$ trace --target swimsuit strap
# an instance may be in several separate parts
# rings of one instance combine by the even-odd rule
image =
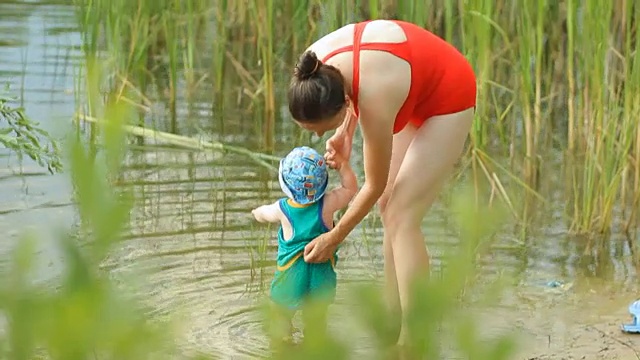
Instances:
[[[321,61],[323,64],[325,63],[331,58],[336,55],[345,52],[350,51],[354,48],[353,47],[352,45],[348,45],[339,48],[332,51],[324,57]]]
[[[352,93],[352,97],[355,115],[359,117],[358,100],[359,87],[360,71],[360,58],[361,42],[364,29],[366,25],[369,21],[365,22],[357,23],[354,28],[353,49],[353,56]]]
[[[320,62],[324,63],[337,54],[349,51],[353,51],[353,69],[352,92],[352,98],[356,117],[359,113],[357,103],[359,88],[359,81],[360,73],[359,69],[360,65],[360,51],[362,47],[361,41],[365,26],[372,20],[362,21],[354,25],[354,30],[353,45],[349,45],[341,47],[332,51],[323,58]]]

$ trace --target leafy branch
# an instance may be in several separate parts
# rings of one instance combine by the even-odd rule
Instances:
[[[34,122],[26,116],[24,109],[18,106],[11,106],[16,100],[0,94],[0,145],[16,153],[21,161],[25,154],[35,161],[41,166],[46,167],[51,174],[62,171],[62,167],[58,145],[48,132],[40,128],[38,123]]]

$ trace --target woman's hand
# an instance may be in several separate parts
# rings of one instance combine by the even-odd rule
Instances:
[[[352,136],[349,136],[348,132],[340,128],[332,137],[327,140],[325,158],[329,167],[333,169],[339,169],[344,161],[349,161],[352,147]]]
[[[343,123],[336,131],[332,137],[327,140],[326,145],[326,152],[324,156],[329,167],[333,169],[339,169],[344,160],[348,162],[350,158],[355,130],[358,120],[352,111],[348,111],[345,117],[345,121]]]
[[[304,247],[304,260],[308,263],[320,263],[328,261],[332,257],[336,250],[338,245],[342,242],[343,239],[339,239],[336,235],[335,231],[330,231],[317,237]]]

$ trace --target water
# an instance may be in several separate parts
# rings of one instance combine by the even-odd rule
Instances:
[[[124,183],[133,186],[138,202],[127,241],[104,263],[115,275],[125,279],[131,270],[144,270],[146,283],[134,289],[153,304],[157,316],[181,314],[184,349],[216,354],[223,358],[250,358],[264,353],[266,346],[259,322],[258,304],[265,294],[271,279],[275,241],[264,227],[252,221],[249,209],[280,196],[275,179],[263,168],[240,156],[221,157],[215,154],[154,147],[134,148],[127,159]],[[627,319],[626,308],[637,292],[637,272],[631,261],[629,246],[625,239],[616,236],[596,251],[586,240],[569,237],[558,214],[545,219],[547,225],[522,244],[516,235],[506,235],[483,263],[481,276],[489,279],[502,272],[516,277],[518,286],[508,292],[499,306],[482,314],[492,329],[518,328],[527,345],[521,358],[568,358],[599,353],[608,358],[624,358],[635,344],[621,345],[616,326]],[[70,127],[76,104],[74,94],[76,66],[81,59],[79,34],[74,30],[73,10],[70,6],[41,1],[0,1],[0,80],[11,85],[12,93],[21,97],[28,114],[56,136],[63,136]],[[52,250],[53,229],[74,224],[76,216],[71,200],[71,187],[67,174],[50,175],[27,159],[21,163],[4,150],[0,150],[0,231],[6,235],[0,246],[2,252],[9,251],[21,232],[33,231],[41,238],[42,276],[55,274],[56,255]],[[337,302],[331,313],[337,318],[357,305],[350,302],[343,284],[381,279],[382,273],[381,232],[374,219],[370,219],[352,235],[343,249],[339,270],[340,285]],[[424,224],[435,269],[439,269],[441,253],[456,244],[455,228],[443,202],[438,202]],[[254,142],[238,114],[228,111],[223,133],[213,133],[226,142],[245,146]],[[191,109],[180,109],[179,114],[204,125],[213,123],[209,105],[197,104]],[[547,289],[544,282],[559,280],[573,284],[569,289]],[[265,243],[270,247],[262,256],[257,249]],[[335,321],[335,331],[351,331]],[[562,213],[563,202],[558,199],[555,213]],[[551,190],[557,187],[551,179],[546,186]],[[361,350],[366,351],[366,340],[363,335]],[[167,118],[159,118],[157,123],[168,124]]]

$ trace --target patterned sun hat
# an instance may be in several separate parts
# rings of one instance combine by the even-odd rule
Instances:
[[[280,161],[279,170],[279,181],[282,191],[291,199],[300,204],[309,204],[317,201],[324,195],[328,182],[328,175],[325,160],[316,150],[306,146],[294,148],[287,156]]]

